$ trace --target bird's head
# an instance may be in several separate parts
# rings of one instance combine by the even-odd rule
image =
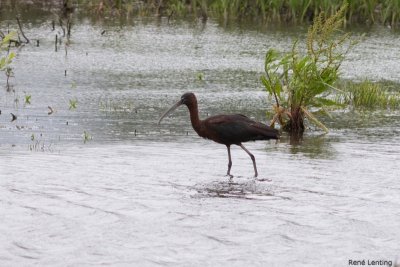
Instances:
[[[194,93],[188,92],[184,94],[183,94],[178,102],[176,103],[161,116],[159,120],[158,124],[160,124],[163,118],[167,116],[167,115],[171,113],[180,106],[183,105],[189,106],[197,102],[196,95],[195,97]]]
[[[196,97],[193,92],[188,92],[186,93],[181,96],[181,100],[179,100],[183,103],[181,104],[187,105],[187,106],[196,101],[197,101]]]

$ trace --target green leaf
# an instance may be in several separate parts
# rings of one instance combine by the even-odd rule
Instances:
[[[279,80],[277,80],[274,87],[274,91],[276,95],[280,98],[281,98],[282,85]]]
[[[4,38],[3,39],[3,43],[8,43],[12,38],[16,36],[16,32],[11,32],[7,34],[6,34]]]
[[[308,56],[305,56],[304,58],[297,62],[296,67],[298,70],[299,71],[300,71],[306,67],[306,65],[310,59]]]
[[[261,80],[267,91],[271,94],[273,94],[271,85],[267,78],[265,76],[261,76]]]
[[[25,104],[31,104],[31,95],[25,95]]]
[[[11,52],[8,57],[8,59],[11,63],[11,60],[15,57],[15,53],[13,52]]]
[[[5,67],[6,63],[6,58],[4,57],[0,59],[0,69],[3,69]]]
[[[270,65],[273,62],[277,60],[279,56],[278,52],[273,49],[269,49],[267,53],[266,52],[265,61],[265,72],[269,73],[268,72],[270,68],[269,64]]]

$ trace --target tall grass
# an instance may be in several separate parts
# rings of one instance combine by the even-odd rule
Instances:
[[[204,18],[212,17],[226,21],[233,20],[251,20],[267,22],[284,23],[305,23],[312,22],[315,17],[322,13],[327,17],[333,15],[345,1],[341,0],[140,0],[62,0],[57,1],[51,0],[1,0],[0,7],[8,9],[13,8],[18,10],[20,6],[32,3],[39,7],[47,7],[51,5],[62,7],[65,2],[75,6],[81,11],[100,14],[109,13],[113,15],[134,16],[164,16],[169,17],[200,16]],[[377,24],[381,24],[393,26],[399,26],[400,22],[400,0],[348,0],[349,6],[346,13],[346,23]]]
[[[207,17],[210,16],[228,21],[240,19],[253,20],[261,20],[265,22],[300,23],[307,23],[313,21],[313,19],[323,12],[327,18],[335,13],[345,1],[341,0],[145,0],[141,1],[133,0],[64,0],[69,1],[85,10],[98,13],[105,12],[112,12],[118,14],[127,14],[169,16],[185,16],[190,15]],[[370,24],[377,23],[387,25],[395,26],[400,24],[400,0],[353,0],[348,2],[349,6],[345,14],[346,23],[353,23]]]
[[[397,91],[399,90],[391,92],[384,83],[374,83],[370,81],[366,80],[360,83],[352,83],[348,82],[344,84],[340,93],[336,97],[338,102],[347,105],[351,106],[358,109],[368,109],[385,108],[395,109],[400,107],[400,93]]]
[[[261,18],[267,21],[278,22],[282,22],[301,23],[310,22],[321,13],[324,13],[326,17],[333,16],[344,2],[343,0],[285,0],[281,1],[275,0],[261,0],[253,1],[249,0],[241,1],[213,0],[208,0],[210,6],[217,7],[218,14],[225,12],[225,17],[233,18],[244,17],[260,19]],[[350,4],[345,17],[347,23],[357,23],[368,24],[377,23],[394,26],[400,23],[400,0],[353,0],[347,2]],[[229,2],[229,8],[226,8],[226,2]]]

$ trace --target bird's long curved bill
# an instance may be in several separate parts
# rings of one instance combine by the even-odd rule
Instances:
[[[159,124],[161,123],[162,119],[171,113],[177,108],[181,105],[183,104],[181,103],[183,102],[179,101],[175,104],[162,115],[159,120],[158,123]]]

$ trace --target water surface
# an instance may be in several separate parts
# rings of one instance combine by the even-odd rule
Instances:
[[[64,37],[58,52],[54,51],[54,33],[46,20],[33,21],[27,24],[26,35],[40,41],[40,46],[28,45],[19,50],[14,66],[13,91],[0,90],[0,208],[3,215],[0,219],[0,265],[36,265],[214,266],[228,263],[233,266],[348,266],[348,259],[396,260],[399,255],[400,187],[398,177],[400,112],[396,111],[379,111],[363,113],[352,111],[335,111],[332,118],[322,118],[332,131],[327,136],[311,128],[300,145],[291,144],[286,135],[279,141],[249,143],[245,146],[256,156],[260,178],[253,179],[253,170],[250,158],[238,146],[232,149],[234,179],[226,178],[227,156],[226,147],[198,138],[190,126],[187,110],[183,107],[157,126],[158,116],[186,91],[194,91],[199,99],[201,117],[223,113],[243,113],[254,119],[267,122],[265,114],[272,104],[258,81],[263,69],[263,56],[268,48],[276,47],[283,51],[290,49],[291,41],[304,35],[304,30],[221,28],[216,23],[156,22],[137,21],[133,24],[121,25],[84,22],[75,25],[68,46]],[[365,77],[400,82],[399,59],[400,35],[385,28],[369,29],[365,40],[352,51],[342,69],[343,77],[359,81]],[[70,109],[70,99],[77,100],[77,109]],[[84,143],[83,132],[88,132],[92,139]],[[31,104],[24,104],[24,95],[31,95]],[[12,123],[10,113],[16,114],[19,118]],[[48,105],[55,111],[49,116]],[[0,84],[6,84],[2,75]]]

